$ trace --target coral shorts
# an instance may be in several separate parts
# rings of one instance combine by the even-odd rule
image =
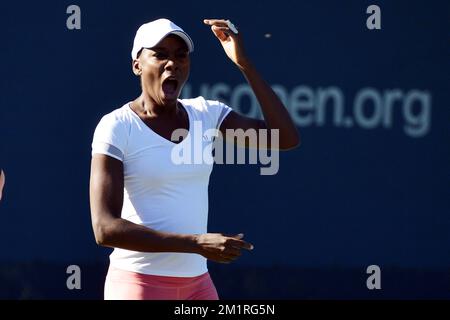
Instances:
[[[105,281],[104,296],[105,300],[218,300],[219,298],[216,289],[208,272],[196,277],[173,277],[149,275],[132,272],[110,267]]]

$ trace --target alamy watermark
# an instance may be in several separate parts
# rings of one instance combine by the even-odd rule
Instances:
[[[371,275],[366,279],[366,285],[369,290],[380,290],[381,288],[381,270],[379,266],[377,265],[371,265],[367,267],[366,272],[366,273]]]
[[[368,5],[366,12],[367,14],[371,14],[367,19],[366,23],[366,27],[370,30],[375,30],[373,29],[380,30],[381,28],[381,10],[379,6],[377,5],[370,5],[369,7]]]
[[[275,175],[279,169],[279,129],[248,129],[244,131],[243,129],[226,129],[224,138],[220,130],[213,128],[203,130],[203,123],[200,121],[194,121],[193,127],[188,130],[184,129],[178,129],[173,132],[171,138],[172,141],[178,141],[183,137],[185,137],[181,143],[174,145],[171,154],[171,159],[173,163],[177,165],[186,164],[211,164],[215,163],[220,164],[260,164],[266,166],[260,168],[260,175]]]
[[[81,268],[77,265],[71,265],[67,267],[66,272],[66,273],[70,275],[67,279],[66,281],[66,285],[69,290],[73,290],[75,289],[80,290],[81,288]]]
[[[81,10],[79,6],[77,5],[71,5],[67,7],[66,12],[67,14],[71,14],[69,15],[66,21],[66,25],[67,29],[72,30],[80,30],[81,28]]]

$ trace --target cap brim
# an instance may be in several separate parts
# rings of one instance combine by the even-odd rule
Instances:
[[[194,50],[194,45],[192,40],[188,34],[183,31],[179,30],[172,30],[162,36],[158,42],[154,43],[141,44],[141,46],[137,47],[133,47],[132,56],[133,59],[136,59],[137,57],[138,52],[144,48],[150,48],[154,47],[169,35],[172,34],[179,36],[186,44],[189,51],[189,52],[193,52]]]
[[[181,37],[185,42],[188,48],[189,52],[193,52],[194,50],[194,45],[192,40],[188,34],[182,31],[178,30],[173,30],[175,31],[172,31],[163,36],[159,42],[160,42],[166,37],[171,34],[174,34]]]

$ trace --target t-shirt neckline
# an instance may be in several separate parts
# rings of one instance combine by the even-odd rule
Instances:
[[[159,139],[171,144],[172,145],[177,145],[181,144],[185,142],[185,140],[189,139],[191,135],[191,131],[192,125],[191,116],[189,112],[187,107],[184,105],[180,99],[176,100],[179,102],[184,109],[188,117],[188,124],[189,126],[188,133],[181,142],[177,143],[174,142],[168,139],[167,139],[156,132],[143,121],[139,116],[131,107],[131,101],[126,104],[127,108],[135,118],[137,118],[140,123],[146,127],[149,132],[153,135],[157,136]]]

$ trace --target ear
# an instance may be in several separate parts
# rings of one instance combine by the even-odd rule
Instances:
[[[136,76],[140,76],[142,74],[142,70],[139,58],[137,59],[133,59],[132,64],[132,68],[133,72]]]

